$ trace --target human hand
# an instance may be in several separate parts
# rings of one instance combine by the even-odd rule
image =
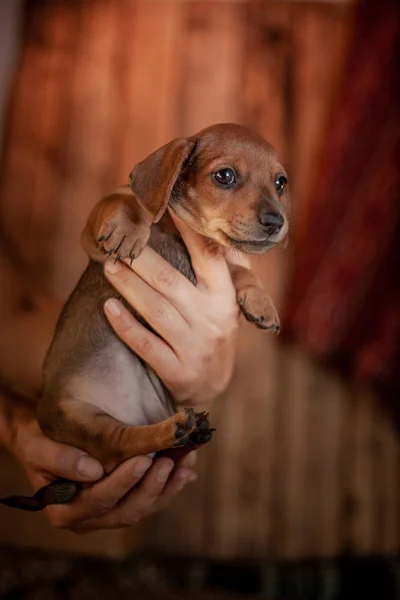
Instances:
[[[177,403],[184,403],[199,409],[207,408],[209,403],[226,388],[233,372],[239,311],[235,292],[225,258],[202,236],[193,231],[181,219],[170,213],[189,252],[197,281],[197,287],[193,284],[152,249],[147,246],[130,267],[112,259],[105,264],[105,275],[131,306],[135,308],[161,337],[157,336],[140,324],[118,300],[112,299],[105,302],[105,313],[111,325],[119,337],[137,354],[152,367],[172,394]]]
[[[55,527],[70,529],[78,533],[82,533],[100,529],[113,529],[128,526],[164,508],[187,483],[196,479],[196,475],[188,466],[193,462],[194,456],[187,457],[186,466],[182,463],[171,475],[174,465],[170,459],[160,458],[153,462],[148,456],[134,457],[121,464],[113,473],[103,479],[103,469],[100,463],[74,447],[53,442],[42,433],[35,416],[35,412],[30,407],[20,406],[14,412],[10,426],[11,433],[8,448],[23,465],[30,481],[35,490],[60,477],[93,485],[82,490],[77,498],[71,504],[52,506],[45,509],[49,520]]]

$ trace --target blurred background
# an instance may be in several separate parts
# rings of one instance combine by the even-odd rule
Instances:
[[[133,165],[172,138],[191,134],[215,122],[238,122],[256,129],[275,146],[290,175],[292,228],[289,245],[254,261],[254,267],[283,315],[283,334],[277,339],[241,321],[238,358],[233,381],[212,412],[218,435],[199,455],[199,478],[170,508],[152,520],[130,530],[97,533],[82,537],[50,528],[43,516],[0,510],[0,598],[118,598],[133,597],[169,598],[169,587],[188,587],[192,598],[261,597],[273,600],[304,598],[400,598],[400,456],[399,429],[400,331],[399,64],[400,8],[396,0],[322,1],[208,0],[0,0],[0,132],[1,138],[0,227],[12,254],[28,268],[39,283],[63,300],[68,296],[87,262],[78,240],[90,210],[100,197],[125,181]],[[28,489],[22,471],[8,456],[0,455],[0,495]],[[205,588],[221,589],[215,596]]]

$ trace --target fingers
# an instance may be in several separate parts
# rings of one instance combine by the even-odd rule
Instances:
[[[189,469],[193,469],[197,461],[197,451],[192,451],[183,458],[178,464],[179,467],[185,467]]]
[[[69,446],[59,444],[55,444],[51,454],[48,455],[47,464],[48,462],[47,470],[51,473],[63,478],[75,481],[88,482],[93,482],[102,478],[104,473],[101,463],[87,454]]]
[[[116,528],[126,526],[133,524],[145,516],[153,512],[155,503],[157,502],[165,487],[169,477],[174,467],[173,461],[166,458],[159,458],[153,465],[138,487],[132,490],[119,506],[109,512],[101,517],[88,520],[81,529],[88,530],[106,528]]]
[[[71,505],[47,507],[46,512],[53,525],[60,528],[69,528],[78,533],[83,533],[94,530],[118,528],[134,524],[139,520],[166,507],[188,482],[196,480],[197,476],[192,469],[185,466],[181,466],[175,469],[173,461],[166,458],[160,458],[153,465],[150,457],[142,456],[128,460],[102,481],[83,491],[77,499]]]
[[[179,368],[178,360],[174,352],[169,345],[138,322],[128,310],[117,299],[109,299],[104,306],[105,313],[112,327],[120,339],[154,369],[157,373],[172,372]]]
[[[161,294],[165,298],[182,314],[186,316],[187,310],[197,292],[196,288],[190,281],[168,262],[150,247],[146,247],[138,258],[131,263],[128,259],[125,261],[136,274],[152,288]]]
[[[144,318],[164,339],[168,340],[171,336],[188,337],[190,333],[190,329],[182,316],[166,298],[151,287],[135,273],[120,261],[114,262],[111,260],[105,263],[105,274],[113,286],[117,289],[130,305],[136,309]]]
[[[213,243],[205,237],[199,234],[189,227],[186,223],[170,210],[170,214],[188,250],[197,280],[199,286],[203,285],[208,288],[217,291],[224,291],[228,286],[232,287],[229,271],[223,254],[220,247]]]
[[[23,462],[30,465],[40,472],[51,474],[53,480],[55,476],[75,481],[90,482],[96,481],[102,478],[104,473],[103,468],[100,462],[89,456],[84,452],[74,447],[68,445],[56,443],[44,436],[36,421],[34,425],[35,430],[25,445],[24,452]]]
[[[78,498],[70,505],[51,507],[47,509],[50,520],[55,526],[63,528],[68,527],[79,527],[84,521],[91,520],[112,510],[116,505],[141,479],[152,464],[151,458],[145,456],[130,459],[122,464],[111,474],[98,483],[87,489],[82,491]]]

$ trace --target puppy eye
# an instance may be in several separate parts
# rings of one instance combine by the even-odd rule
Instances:
[[[224,187],[231,187],[236,181],[236,177],[235,173],[232,169],[228,168],[224,168],[217,171],[213,174],[215,181],[220,185]]]
[[[282,175],[279,175],[275,180],[275,186],[277,191],[279,195],[282,195],[285,185],[289,182],[288,181],[286,177]]]

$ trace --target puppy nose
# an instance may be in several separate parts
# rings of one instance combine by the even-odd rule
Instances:
[[[278,233],[282,228],[284,224],[284,220],[283,216],[279,213],[269,212],[261,214],[258,218],[261,225],[267,234],[271,236]]]

